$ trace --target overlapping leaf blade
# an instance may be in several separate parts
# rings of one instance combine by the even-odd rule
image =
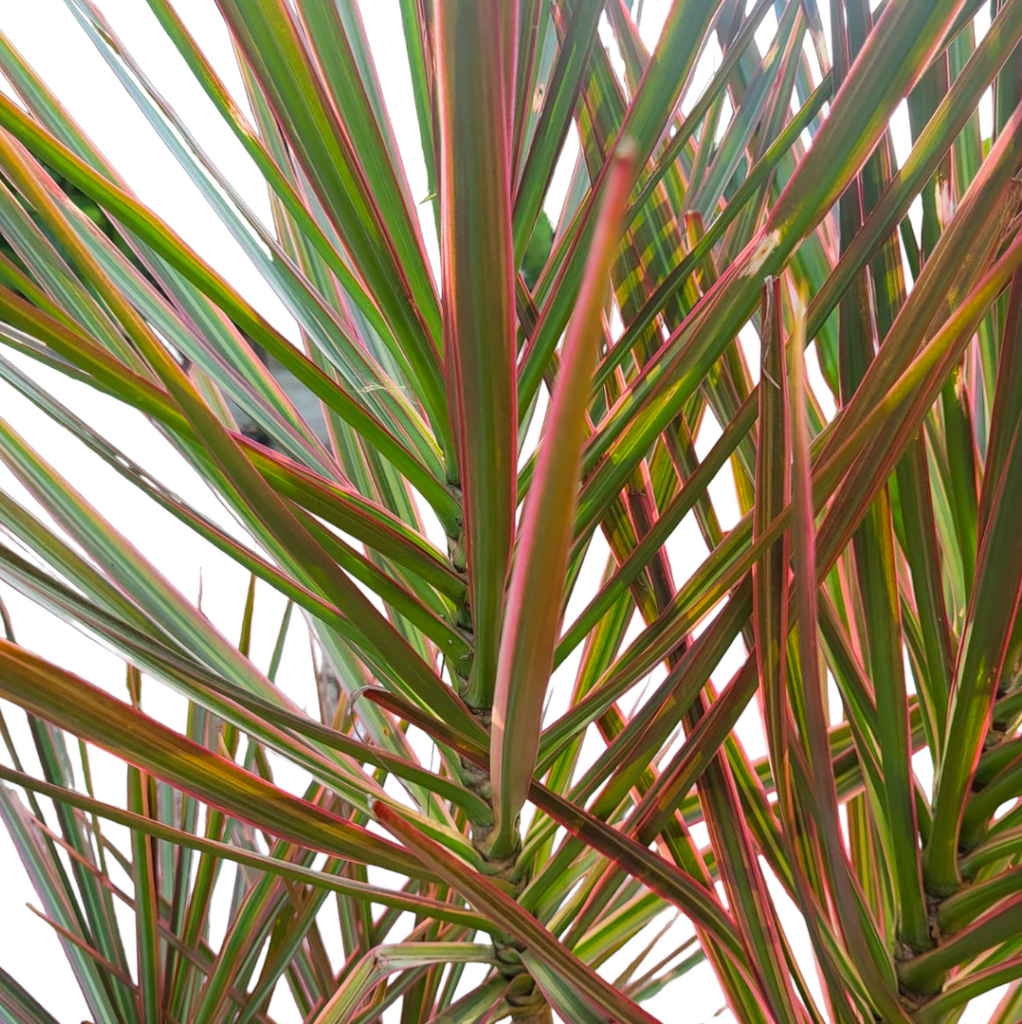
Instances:
[[[245,95],[236,98],[169,1],[150,0],[149,9],[267,185],[271,218],[207,155],[200,138],[92,0],[66,0],[76,22],[296,322],[295,345],[140,202],[9,41],[0,37],[0,65],[19,99],[0,96],[0,301],[1,377],[64,434],[251,576],[239,642],[176,588],[35,448],[5,408],[0,455],[32,495],[0,493],[0,580],[125,658],[135,710],[14,643],[6,610],[0,691],[28,708],[37,779],[0,718],[10,762],[0,810],[97,1021],[271,1021],[271,999],[286,993],[304,1020],[437,1020],[653,1019],[631,999],[676,999],[689,963],[653,957],[646,927],[672,950],[686,948],[666,910],[692,925],[733,1015],[744,1024],[950,1019],[974,996],[1019,977],[1020,725],[1016,437],[1022,0],[999,1],[988,29],[975,0],[803,3],[679,0],[664,4],[658,40],[645,30],[654,2],[400,3],[415,124],[392,121],[391,67],[359,5],[218,0]],[[145,415],[235,517],[229,524],[163,485],[164,476],[53,385],[53,370]],[[292,607],[308,616],[318,709],[306,712],[286,660],[300,625]],[[92,742],[127,760],[127,810],[97,798]],[[269,661],[252,655],[262,593],[288,601]],[[0,972],[0,1017],[51,1024],[44,1009]],[[784,350],[800,367],[802,347],[813,346],[823,372],[786,408]],[[146,713],[165,683],[188,700],[187,724],[175,731]],[[598,211],[615,191],[625,212],[623,246],[601,241]],[[899,167],[896,110],[907,100],[912,148]],[[230,905],[224,940],[211,942],[210,913],[218,894]],[[788,897],[808,930],[805,944],[779,925]],[[323,917],[336,897],[341,956],[328,944]],[[637,161],[623,176],[611,155],[628,135]],[[421,150],[429,195],[410,193]],[[80,778],[62,731],[82,737]],[[976,109],[994,85],[993,131]],[[467,982],[466,956],[493,970]],[[756,694],[764,726],[749,748]],[[1011,992],[992,1020],[1015,1019]],[[582,272],[595,248],[599,288]],[[590,355],[576,363],[583,320]],[[428,258],[435,225],[442,265]],[[408,849],[379,838],[382,822]],[[135,916],[123,934],[117,903]]]

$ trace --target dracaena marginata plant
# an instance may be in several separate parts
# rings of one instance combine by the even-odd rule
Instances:
[[[0,580],[122,658],[117,677],[95,686],[50,652],[19,645],[18,615],[3,613],[0,814],[97,1024],[305,1022],[648,1021],[686,1019],[686,986],[717,978],[716,1002],[743,1024],[956,1023],[980,995],[990,1024],[1022,1019],[1022,529],[1022,202],[1022,0],[672,0],[657,39],[643,33],[640,0],[400,0],[401,37],[375,53],[353,0],[215,0],[241,77],[233,95],[168,0],[147,0],[154,19],[264,180],[272,217],[258,217],[90,0],[66,0],[84,47],[94,46],[296,322],[289,339],[140,201],[10,41],[0,46],[0,375],[77,445],[252,576],[239,640],[230,640],[32,446],[0,409],[0,458],[23,491],[0,492]],[[45,385],[56,371],[147,418],[233,518],[230,526],[184,498]],[[310,713],[276,670],[303,616],[312,638],[319,708]],[[0,967],[0,1022],[53,1024],[44,990]],[[397,138],[380,83],[395,60],[408,65],[416,116]],[[248,657],[259,604],[272,590],[288,603],[272,658]],[[122,759],[121,800],[101,801],[92,783],[97,747]],[[173,728],[151,709],[164,686],[187,700],[186,724]],[[429,195],[412,195],[401,153],[422,157]],[[312,780],[304,792],[274,780],[283,762]],[[214,938],[210,910],[227,888],[227,926]]]

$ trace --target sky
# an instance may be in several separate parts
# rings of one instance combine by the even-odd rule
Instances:
[[[159,140],[76,23],[63,0],[0,4],[0,28],[44,79],[141,200],[160,215],[278,329],[296,341],[295,323]],[[200,594],[202,611],[228,638],[238,637],[248,577],[244,571],[155,506],[7,386],[0,383],[0,414],[145,554],[152,564],[192,601]],[[100,0],[98,6],[217,164],[268,223],[269,207],[262,179],[236,140],[225,128],[142,0]],[[52,930],[27,907],[37,900],[4,831],[0,831],[0,964],[33,991],[60,1021],[82,1020],[87,1011]],[[236,529],[230,518],[171,447],[140,415],[54,372],[14,357],[50,390],[157,475],[161,481],[226,528]],[[361,7],[388,107],[404,155],[412,196],[426,197],[426,174],[414,142],[417,130],[396,0],[363,0]],[[1,583],[19,642],[123,697],[124,663],[91,640],[35,608]],[[240,103],[245,101],[227,35],[212,0],[179,0],[174,5]],[[314,708],[312,654],[303,623],[295,616],[279,677],[290,695],[301,704]],[[253,660],[266,667],[285,603],[281,597],[260,584],[256,600]],[[686,998],[686,1020],[709,1020],[723,1001],[706,967],[679,985]],[[93,753],[98,797],[123,803],[124,773],[112,757]],[[698,564],[706,550],[690,519],[670,542],[677,566]],[[146,690],[146,706],[170,724],[182,725],[186,702],[164,688]],[[711,490],[726,530],[738,516],[733,488],[722,477]],[[654,43],[668,6],[665,0],[646,0],[642,28],[648,44]],[[753,757],[765,751],[754,706],[739,725],[739,733]],[[555,213],[574,155],[570,147],[553,184],[547,207]],[[39,508],[7,470],[0,465],[0,487],[37,512]],[[0,703],[23,753],[32,750],[20,713]],[[714,676],[720,686],[741,663],[742,650],[736,646]],[[677,989],[648,1006],[668,1019],[676,1014]],[[712,421],[698,438],[698,453],[703,456],[718,434]],[[421,207],[424,234],[435,261],[437,251],[432,222]],[[795,915],[785,910],[785,918],[803,951],[805,938]],[[283,771],[282,781],[296,790],[304,785],[303,773]],[[271,1007],[283,1024],[298,1019],[282,1002]],[[710,73],[716,54],[709,51],[701,65],[700,76]],[[607,548],[597,546],[592,565],[601,565]],[[562,669],[562,679],[573,674],[571,662]],[[223,907],[213,931],[223,927]]]

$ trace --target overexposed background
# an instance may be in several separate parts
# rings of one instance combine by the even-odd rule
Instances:
[[[0,29],[24,55],[144,203],[161,216],[279,330],[298,343],[294,321],[155,134],[60,0],[32,0],[0,5]],[[238,637],[249,575],[153,504],[9,387],[0,382],[0,415],[17,429],[190,599],[200,599],[203,612],[227,637]],[[262,177],[213,109],[143,0],[100,0],[99,6],[126,45],[248,203],[269,223],[269,206]],[[23,983],[59,1021],[81,1021],[88,1012],[52,929],[29,909],[35,894],[7,836],[0,828],[0,964]],[[226,528],[236,530],[233,521],[173,449],[140,415],[54,372],[11,355],[60,398],[169,487]],[[362,0],[360,5],[414,198],[427,194],[397,0]],[[4,584],[0,584],[19,642],[120,696],[124,696],[124,663],[89,638],[34,607]],[[176,9],[244,110],[247,106],[227,32],[212,0],[177,0]],[[647,1004],[652,1013],[676,1020],[679,991],[684,993],[686,1021],[709,1021],[724,1002],[708,968],[703,966]],[[312,652],[303,620],[295,615],[277,680],[298,703],[315,708]],[[252,660],[267,667],[285,600],[260,583],[257,592]],[[669,544],[677,580],[701,562],[707,550],[689,517]],[[124,803],[124,771],[116,759],[94,750],[95,785],[99,798]],[[184,726],[185,701],[167,689],[149,682],[144,694],[147,711],[176,726]],[[578,147],[573,128],[546,205],[555,220]],[[738,519],[734,491],[726,471],[710,490],[725,530]],[[669,0],[646,0],[640,29],[648,47],[654,47]],[[738,726],[751,756],[766,753],[755,705]],[[579,600],[591,595],[607,552],[598,538],[578,590]],[[0,703],[24,757],[33,750],[20,710]],[[577,658],[562,667],[552,688],[552,713],[562,708]],[[35,511],[39,507],[1,464],[0,486]],[[800,920],[780,894],[779,904],[803,955],[808,955]],[[713,676],[722,687],[745,656],[737,644]],[[278,781],[299,793],[307,780],[301,771],[288,770],[277,758]],[[903,160],[908,144],[907,119],[902,109],[894,122],[897,156]],[[299,1019],[285,992],[270,1007],[281,1024]],[[436,267],[437,241],[427,206],[419,206],[423,231]],[[702,456],[720,433],[710,414],[696,445]],[[720,57],[714,43],[702,57],[697,81],[706,81]],[[1000,995],[994,992],[978,1003],[968,1019],[983,1020]],[[227,909],[215,906],[212,942],[222,937]],[[768,14],[756,40],[764,50],[777,24]],[[635,951],[607,964],[610,979]],[[818,398],[832,410],[817,372],[813,374]],[[750,365],[756,373],[755,334],[749,333]],[[920,776],[928,784],[928,764],[919,763]],[[123,838],[124,832],[108,824],[109,835]],[[989,132],[989,101],[981,112]],[[676,935],[691,929],[678,921]],[[581,607],[574,601],[568,619]]]

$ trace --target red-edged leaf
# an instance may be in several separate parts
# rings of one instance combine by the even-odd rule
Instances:
[[[476,651],[466,698],[471,706],[489,708],[493,695],[506,576],[511,552],[516,504],[517,442],[515,367],[514,274],[511,227],[511,94],[506,87],[515,74],[504,17],[514,17],[518,3],[495,0],[457,0],[437,6],[437,57],[441,169],[441,241],[444,302],[443,315],[444,345],[455,432],[459,447],[464,499],[464,530]]]
[[[605,1015],[604,1020],[621,1024],[658,1024],[655,1018],[633,1003],[581,961],[517,904],[513,898],[413,827],[394,810],[378,804],[374,812],[379,823],[413,851],[425,866],[466,897],[470,903],[552,968],[591,1006]]]
[[[621,218],[633,174],[631,150],[626,147],[615,156],[609,185],[575,313],[566,334],[562,362],[548,412],[536,470],[523,513],[520,540],[510,586],[501,643],[492,724],[491,763],[496,821],[495,850],[507,850],[512,844],[516,818],[524,802],[536,760],[544,699],[561,618],[563,594],[559,582],[565,578],[573,535],[591,376],[602,331],[602,315],[610,268],[619,246]]]

